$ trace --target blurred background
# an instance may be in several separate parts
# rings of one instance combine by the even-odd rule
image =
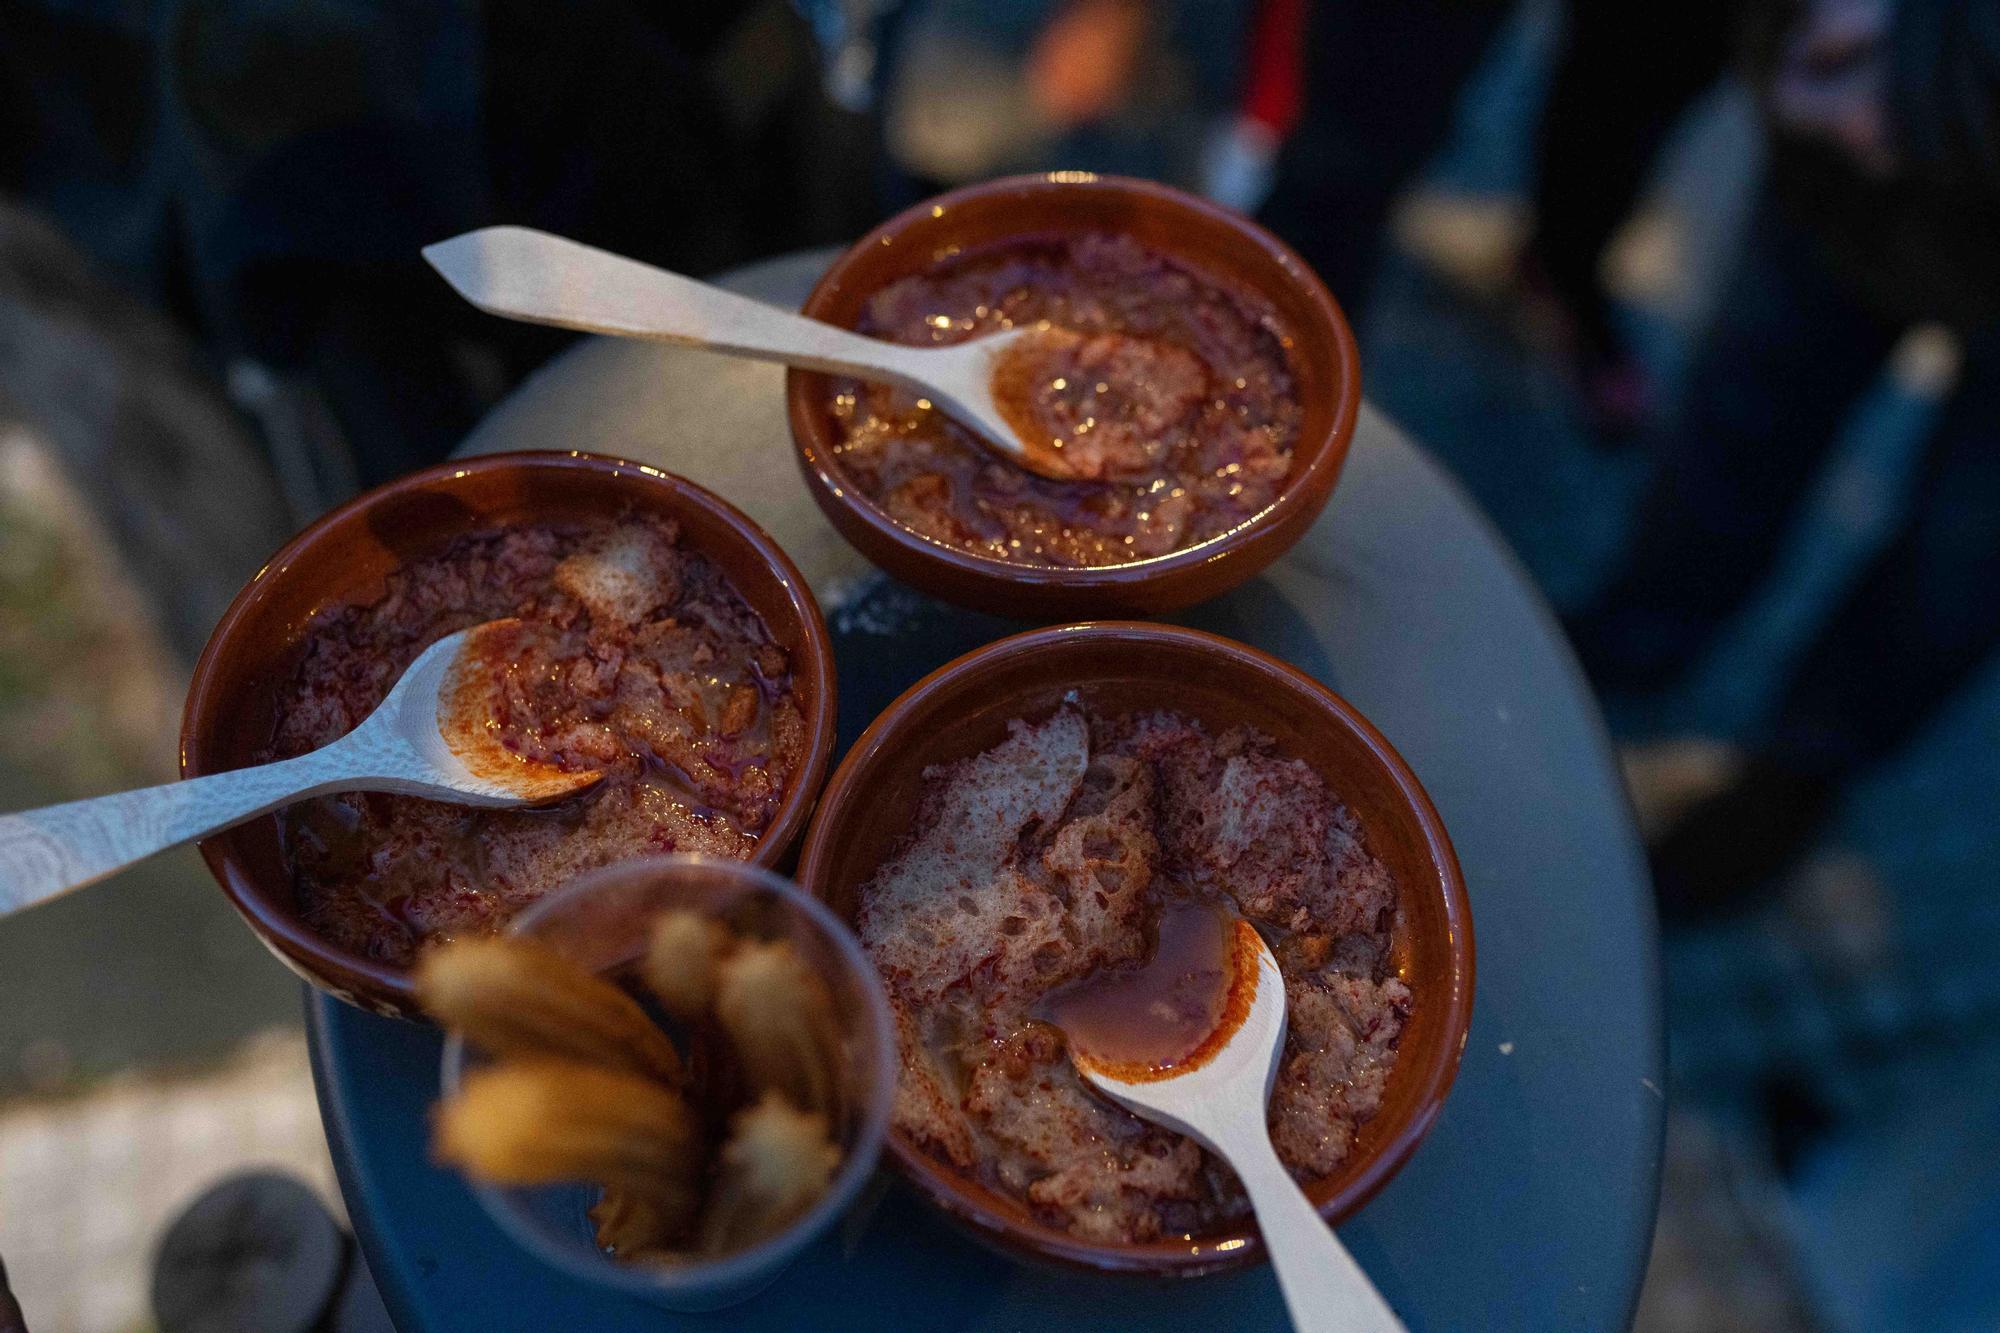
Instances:
[[[1665,925],[1672,1079],[1664,1192],[1641,1329],[1932,1330],[2000,1328],[2000,664],[2000,3],[1995,0],[1570,0],[578,0],[0,1],[0,809],[169,778],[185,674],[226,599],[291,530],[356,489],[439,457],[565,337],[478,316],[421,268],[419,245],[492,220],[529,223],[697,275],[845,239],[937,188],[1023,169],[1078,168],[1156,176],[1259,215],[1318,267],[1357,324],[1370,397],[1459,475],[1562,613],[1611,717],[1652,854]],[[305,1065],[297,983],[261,952],[186,851],[7,924],[0,949],[0,1254],[36,1333],[152,1326],[151,1257],[169,1220],[232,1167],[278,1165],[338,1211]]]

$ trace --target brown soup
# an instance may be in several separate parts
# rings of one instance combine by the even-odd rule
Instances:
[[[805,722],[792,690],[788,656],[712,561],[681,544],[671,521],[637,516],[600,524],[521,525],[460,538],[441,553],[391,574],[385,595],[371,605],[329,610],[309,628],[296,671],[280,692],[279,722],[266,758],[300,754],[343,736],[373,710],[413,660],[440,637],[490,620],[513,617],[523,622],[506,661],[494,661],[488,690],[499,744],[526,762],[568,772],[601,771],[603,782],[554,806],[525,810],[484,810],[380,793],[324,797],[289,808],[281,821],[285,848],[306,922],[330,941],[372,958],[406,965],[422,947],[449,937],[497,932],[518,909],[582,871],[634,855],[680,851],[749,858],[805,756]]]
[[[1087,1240],[1137,1242],[1214,1232],[1248,1211],[1235,1177],[1190,1140],[1138,1118],[1093,1091],[1073,1069],[1061,1024],[1080,1025],[1080,1050],[1108,1040],[1135,1064],[1171,1064],[1198,1029],[1213,1028],[1223,922],[1248,921],[1273,948],[1285,981],[1289,1024],[1268,1115],[1278,1155],[1301,1180],[1330,1175],[1380,1104],[1413,998],[1388,959],[1396,889],[1346,808],[1313,769],[1248,728],[1215,733],[1176,713],[1103,716],[1069,704],[1043,720],[1016,722],[998,747],[926,773],[926,796],[909,837],[862,889],[856,925],[887,986],[902,1055],[895,1113],[896,1128],[942,1163],[1016,1199],[1046,1222]],[[1100,987],[1130,985],[1135,977],[1151,980],[1158,1013],[1116,1015],[1089,1003]]]
[[[1060,482],[1030,474],[995,455],[920,396],[887,386],[837,381],[833,410],[843,436],[838,458],[865,494],[899,523],[927,537],[973,553],[1024,564],[1071,567],[1120,565],[1190,548],[1239,528],[1278,498],[1290,466],[1301,417],[1290,360],[1292,338],[1265,299],[1119,234],[1086,234],[1067,238],[1032,238],[951,256],[872,295],[858,326],[862,332],[911,345],[947,345],[1018,326],[1038,329],[1005,358],[995,377],[996,399],[1016,427],[1048,441],[1084,479]]]

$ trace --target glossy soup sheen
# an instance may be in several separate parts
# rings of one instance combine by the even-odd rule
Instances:
[[[438,555],[396,571],[380,601],[325,612],[308,632],[296,671],[283,693],[270,759],[301,753],[344,735],[376,706],[415,657],[443,635],[497,618],[518,617],[524,623],[509,658],[485,664],[499,743],[524,761],[568,771],[602,771],[600,784],[547,808],[489,811],[378,793],[323,797],[291,808],[283,818],[284,843],[306,921],[321,935],[364,956],[402,964],[430,942],[499,930],[515,911],[583,871],[634,855],[679,851],[749,858],[804,757],[805,727],[786,654],[712,561],[680,544],[671,521],[635,516],[596,525],[521,525],[460,538]]]
[[[872,295],[857,326],[865,333],[913,345],[951,344],[1012,327],[1036,328],[996,376],[996,396],[1011,419],[1039,430],[1087,480],[1055,481],[1030,474],[995,456],[922,398],[904,389],[837,380],[833,412],[842,433],[839,461],[866,495],[902,525],[949,546],[1016,563],[1063,567],[1120,565],[1185,549],[1236,529],[1274,502],[1289,470],[1301,416],[1290,360],[1292,340],[1267,301],[1119,234],[1023,239],[954,256]]]

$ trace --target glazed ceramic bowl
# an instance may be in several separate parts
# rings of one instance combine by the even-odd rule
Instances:
[[[868,298],[887,284],[921,271],[948,254],[1017,239],[1089,232],[1120,232],[1226,282],[1264,295],[1295,338],[1292,367],[1304,415],[1285,486],[1272,506],[1224,536],[1165,556],[1102,568],[1057,568],[1006,561],[945,545],[904,526],[859,491],[836,451],[842,437],[832,413],[833,379],[797,369],[787,373],[787,410],[797,457],[812,495],[834,525],[862,554],[898,579],[959,605],[1020,619],[1073,619],[1091,616],[1164,613],[1217,595],[1253,576],[1296,542],[1329,500],[1346,457],[1360,403],[1360,360],[1346,319],[1321,282],[1291,249],[1242,216],[1171,188],[1143,181],[1068,172],[987,182],[928,200],[879,226],[836,259],[803,304],[807,316],[851,328],[859,321]]]
[[[613,517],[636,510],[674,519],[688,543],[716,562],[789,655],[807,730],[805,756],[756,852],[757,864],[778,864],[802,830],[824,777],[834,733],[835,691],[831,649],[821,614],[800,573],[773,540],[735,508],[697,485],[643,465],[585,453],[506,453],[436,465],[372,490],[323,516],[282,548],[242,590],[223,616],[195,667],[181,733],[181,774],[192,777],[254,764],[274,734],[277,692],[290,675],[310,622],[329,607],[372,602],[383,593],[385,575],[437,552],[459,536],[515,523]],[[408,970],[337,947],[315,934],[302,919],[274,817],[264,817],[204,841],[202,853],[226,895],[275,955],[311,983],[357,1005],[394,1016],[417,1017]]]
[[[912,828],[927,768],[982,752],[1004,739],[1009,720],[1045,716],[1071,691],[1105,709],[1170,708],[1216,729],[1247,723],[1274,737],[1283,751],[1310,764],[1360,821],[1364,843],[1392,875],[1399,893],[1390,962],[1413,991],[1414,1005],[1380,1111],[1359,1130],[1353,1149],[1334,1174],[1306,1183],[1306,1192],[1329,1223],[1345,1219],[1381,1188],[1414,1150],[1440,1109],[1456,1071],[1470,1019],[1473,984],[1472,926],[1464,886],[1446,830],[1416,778],[1378,731],[1346,702],[1297,670],[1243,644],[1192,630],[1130,622],[1101,622],[1034,631],[998,641],[934,671],[889,706],[851,749],[827,788],[802,852],[798,881],[851,922],[861,889]],[[1262,1256],[1254,1228],[1141,1244],[1087,1242],[1038,1220],[1021,1204],[944,1165],[892,1127],[889,1143],[894,1161],[925,1195],[980,1237],[1005,1249],[1101,1270],[1194,1276]]]
[[[876,1166],[893,1099],[896,1059],[890,1016],[879,979],[854,937],[825,906],[766,869],[725,859],[671,855],[628,861],[592,872],[523,910],[509,927],[596,974],[626,974],[645,953],[653,925],[664,911],[687,910],[724,921],[742,938],[789,941],[828,987],[837,1041],[841,1115],[834,1129],[843,1160],[822,1197],[783,1230],[745,1249],[721,1257],[670,1264],[618,1264],[598,1248],[588,1212],[601,1192],[593,1185],[567,1184],[517,1189],[473,1182],[472,1191],[496,1222],[526,1250],[579,1280],[677,1311],[713,1311],[749,1299],[771,1283],[854,1202]],[[455,1033],[444,1044],[442,1089],[448,1097],[481,1058]]]

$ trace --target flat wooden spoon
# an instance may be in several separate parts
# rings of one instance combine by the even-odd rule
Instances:
[[[509,660],[520,622],[501,619],[446,636],[420,654],[373,713],[346,735],[316,751],[290,759],[98,798],[0,816],[0,918],[86,885],[158,851],[214,833],[311,796],[343,791],[382,791],[482,807],[505,807],[543,803],[564,797],[599,780],[598,772],[570,772],[523,759],[503,749],[486,724],[484,670]]]
[[[925,396],[1008,460],[1033,473],[1058,480],[1075,480],[1077,472],[1049,442],[1024,440],[995,402],[994,368],[1006,351],[1036,330],[1016,329],[949,346],[917,348],[875,339],[779,309],[702,282],[541,231],[514,225],[480,229],[425,247],[422,255],[461,296],[489,314],[587,332],[661,341],[903,386]]]
[[[1191,1137],[1230,1164],[1246,1189],[1295,1328],[1304,1333],[1402,1333],[1404,1326],[1280,1162],[1268,1135],[1266,1110],[1286,1032],[1286,993],[1277,960],[1248,921],[1230,921],[1223,981],[1227,988],[1214,1029],[1179,1063],[1141,1066],[1129,1061],[1109,1062],[1090,1054],[1088,1033],[1065,1028],[1073,1064],[1086,1080],[1132,1112]],[[1093,999],[1101,1011],[1118,993],[1109,985]],[[1153,992],[1140,985],[1134,997],[1141,1004],[1158,997],[1157,978]]]

